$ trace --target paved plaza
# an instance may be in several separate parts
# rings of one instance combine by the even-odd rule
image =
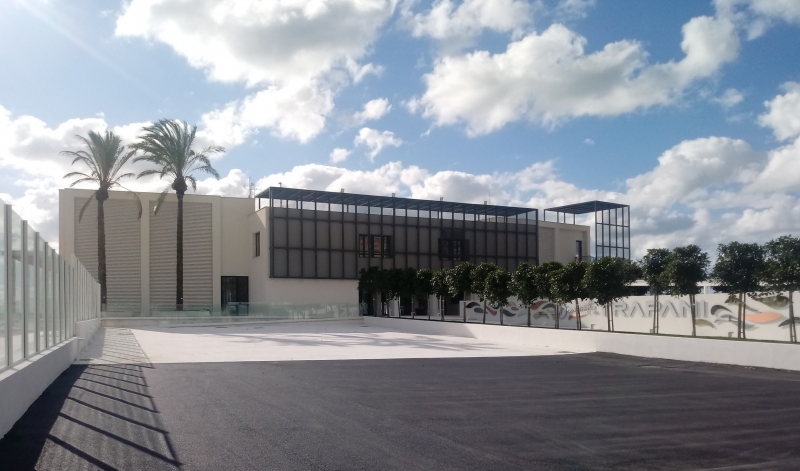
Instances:
[[[558,352],[546,349],[495,345],[472,339],[386,331],[354,322],[315,323],[101,330],[77,362],[56,380],[0,443],[1,469],[168,469],[373,470],[402,469],[440,470],[621,469],[799,469],[800,463],[800,408],[794,399],[800,394],[800,374],[787,372],[635,358],[607,354]]]

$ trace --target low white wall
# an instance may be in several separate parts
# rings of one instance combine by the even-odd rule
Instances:
[[[78,339],[73,337],[20,363],[0,372],[0,439],[6,434],[30,406],[59,375],[73,363],[78,353]]]
[[[782,369],[800,371],[800,345],[752,341],[723,340],[635,334],[629,333],[582,330],[583,331],[463,323],[372,317],[364,317],[366,325],[426,334],[459,336],[479,339],[495,343],[538,346],[573,352],[604,352],[643,357]]]
[[[85,321],[77,322],[75,324],[75,335],[78,339],[79,342],[78,347],[78,353],[80,353],[86,346],[100,327],[102,321],[98,318]]]

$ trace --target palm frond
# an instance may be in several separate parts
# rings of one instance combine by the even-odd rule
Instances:
[[[74,187],[79,184],[89,181],[93,182],[97,182],[97,178],[86,177],[88,178],[82,178],[72,182],[69,187]]]
[[[192,187],[193,191],[197,191],[196,190],[197,183],[194,177],[190,175],[187,175],[185,179],[190,182]]]
[[[158,212],[168,193],[171,188],[171,186],[167,186],[161,193],[154,207],[153,215],[157,215]]]
[[[80,176],[84,178],[96,178],[94,177],[86,174],[82,172],[76,172],[71,172],[67,174],[62,177],[63,179],[70,178],[77,176]]]
[[[88,198],[86,203],[84,204],[79,213],[79,223],[81,222],[83,215],[88,206],[94,198],[93,198],[96,193],[97,192],[94,192],[91,197]]]
[[[141,201],[137,193],[121,185],[117,185],[119,186],[132,194],[136,200],[138,204],[138,214],[137,219],[141,219],[141,217],[143,213],[143,206]]]

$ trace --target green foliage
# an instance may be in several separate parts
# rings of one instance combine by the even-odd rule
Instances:
[[[122,142],[121,138],[113,132],[107,130],[104,135],[90,130],[87,134],[88,138],[76,134],[75,138],[83,144],[86,150],[72,151],[62,151],[61,154],[73,158],[72,164],[81,163],[88,167],[88,173],[75,171],[67,174],[62,178],[77,178],[69,187],[73,187],[79,184],[90,182],[99,186],[94,195],[96,200],[101,201],[108,199],[108,191],[115,187],[120,187],[132,193],[139,206],[139,219],[142,214],[142,205],[138,195],[124,187],[120,182],[122,179],[134,177],[134,173],[120,173],[123,167],[135,154],[136,150],[127,148]],[[79,216],[79,222],[92,199],[90,197],[80,211]]]
[[[705,281],[708,277],[707,273],[710,262],[708,254],[702,251],[699,246],[693,244],[683,247],[678,247],[674,249],[667,258],[664,273],[664,278],[671,294],[679,296],[696,294],[700,292],[700,287],[698,287],[698,283]]]
[[[490,273],[500,270],[498,266],[492,263],[482,262],[472,270],[471,277],[471,292],[479,296],[481,301],[487,299],[486,294],[486,281]]]
[[[375,266],[371,266],[367,269],[361,269],[360,272],[358,282],[358,290],[370,294],[376,293],[380,291],[381,280],[382,274],[383,276],[382,270]]]
[[[604,257],[588,264],[583,280],[584,285],[587,295],[601,305],[606,305],[623,297],[630,295],[630,284],[636,281],[638,273],[636,265],[629,260],[621,258]]]
[[[749,244],[733,242],[719,245],[717,261],[711,274],[712,278],[722,285],[722,291],[733,293],[754,293],[760,290],[759,278],[763,271],[765,262],[764,249],[756,243]]]
[[[660,248],[658,249],[648,249],[646,254],[640,262],[639,266],[641,267],[642,277],[650,286],[653,294],[660,293],[668,286],[668,280],[664,280],[664,272],[666,268],[666,263],[668,258],[671,253],[669,249]]]
[[[445,268],[434,272],[431,281],[431,285],[433,293],[438,299],[443,299],[449,296],[450,290],[449,278],[451,277],[451,269]]]
[[[765,263],[760,276],[767,291],[776,294],[786,291],[800,291],[800,239],[788,235],[771,240],[764,245],[765,257]]]
[[[541,298],[552,300],[554,299],[552,294],[553,280],[555,274],[563,268],[563,264],[557,261],[549,261],[535,267],[535,283],[538,287]]]
[[[587,262],[574,261],[569,263],[553,274],[551,282],[551,300],[559,304],[567,304],[579,298],[587,298],[588,294],[583,279],[587,270]]]
[[[427,299],[433,292],[432,280],[433,276],[433,272],[429,269],[421,269],[416,271],[414,282],[414,294],[419,298]]]
[[[511,288],[512,275],[505,270],[499,269],[488,273],[485,281],[484,292],[485,298],[491,306],[497,309],[502,307],[508,304],[508,298],[512,296],[513,292]],[[500,313],[501,317],[504,314]]]
[[[511,289],[513,293],[522,304],[528,306],[541,297],[541,292],[540,287],[537,283],[536,274],[536,267],[527,263],[520,263],[515,271],[511,275]]]
[[[471,290],[472,286],[472,276],[475,266],[467,261],[454,267],[451,271],[449,281],[450,290],[449,294],[454,297],[467,292]]]
[[[410,297],[414,295],[416,280],[416,271],[412,268],[391,268],[393,269],[383,270],[384,274],[383,285],[387,300],[396,299],[402,297]]]
[[[168,178],[172,180],[171,185],[166,187],[162,192],[153,211],[157,212],[170,189],[174,189],[180,196],[186,192],[189,183],[196,191],[196,181],[192,173],[198,171],[207,173],[219,180],[219,174],[212,166],[209,157],[214,154],[226,151],[223,147],[209,146],[199,152],[192,149],[196,133],[196,125],[190,128],[187,123],[163,119],[150,126],[145,127],[139,141],[131,146],[135,150],[143,153],[134,159],[134,162],[144,161],[152,164],[157,168],[145,170],[139,173],[138,178],[151,175],[158,175],[159,179]]]

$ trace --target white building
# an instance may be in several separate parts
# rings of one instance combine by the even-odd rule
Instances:
[[[536,209],[371,196],[273,187],[252,199],[186,194],[184,200],[184,306],[188,309],[219,310],[233,303],[247,303],[251,306],[284,304],[358,304],[357,278],[359,270],[368,266],[430,268],[451,267],[465,259],[475,263],[490,261],[512,271],[519,262],[538,263],[556,259],[563,263],[589,256],[590,226],[542,221]],[[114,316],[151,316],[175,310],[175,285],[177,196],[170,194],[156,215],[152,212],[158,193],[137,193],[145,208],[139,220],[136,200],[128,192],[112,192],[104,205],[107,261],[108,312]],[[92,190],[64,189],[59,193],[60,249],[62,257],[76,256],[93,276],[97,276],[96,202],[90,203],[79,223],[78,214]]]

